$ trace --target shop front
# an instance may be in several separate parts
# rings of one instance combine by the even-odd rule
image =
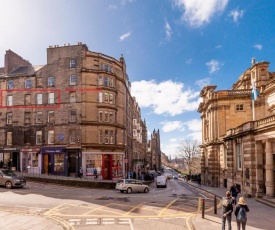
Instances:
[[[41,174],[42,169],[41,168],[41,159],[40,148],[22,148],[20,152],[20,157],[21,161],[20,166],[23,172],[33,173],[37,174]]]
[[[14,170],[19,171],[21,170],[20,165],[20,149],[18,148],[2,148],[4,149],[0,149],[0,163],[1,167],[10,169]]]
[[[46,147],[48,148],[42,148],[42,173],[46,174],[57,175],[65,176],[68,175],[68,165],[66,152],[66,148],[64,147],[50,147],[52,148]]]
[[[87,178],[91,178],[95,179],[96,175],[98,176],[98,179],[103,180],[111,180],[121,178],[123,177],[123,172],[124,170],[123,165],[124,153],[104,153],[83,152],[83,159],[82,163],[83,167],[83,176]]]
[[[67,148],[66,151],[66,159],[68,167],[68,172],[67,176],[78,177],[79,177],[79,168],[81,164],[82,155],[81,153],[81,149],[73,148]]]

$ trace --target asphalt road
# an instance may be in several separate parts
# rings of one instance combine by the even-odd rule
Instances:
[[[0,186],[0,207],[6,211],[27,213],[43,215],[58,222],[63,225],[65,229],[79,230],[86,229],[110,229],[108,228],[124,230],[125,229],[137,230],[141,229],[146,230],[153,229],[178,230],[191,229],[188,220],[200,207],[200,198],[206,198],[206,208],[212,208],[213,198],[206,193],[203,194],[195,188],[180,180],[169,179],[167,188],[156,188],[155,182],[151,184],[149,193],[136,193],[128,194],[113,190],[91,189],[33,182],[29,182],[25,188],[8,190]]]

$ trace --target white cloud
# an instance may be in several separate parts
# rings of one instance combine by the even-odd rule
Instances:
[[[170,25],[166,19],[165,22],[165,27],[166,39],[169,40],[170,40],[172,33],[172,31]]]
[[[200,102],[199,91],[190,90],[190,89],[183,90],[185,84],[178,82],[174,82],[170,80],[159,83],[159,84],[152,80],[148,81],[143,80],[141,81],[132,83],[132,94],[136,99],[140,107],[148,107],[152,108],[155,114],[167,114],[173,116],[183,113],[187,111],[196,111],[198,107]]]
[[[178,139],[176,138],[171,138],[169,141],[169,142],[174,143],[178,141]]]
[[[202,141],[202,133],[200,132],[195,132],[188,134],[188,137],[192,138],[193,140],[197,140],[200,144]]]
[[[191,120],[184,123],[184,124],[188,126],[188,130],[193,131],[200,131],[201,133],[202,125],[201,120],[197,119],[193,119]]]
[[[164,126],[162,128],[163,132],[171,132],[176,130],[183,131],[184,131],[183,124],[181,121],[164,121],[166,122],[162,122],[160,123]]]
[[[259,49],[257,50],[262,50],[262,44],[257,44],[253,46],[255,47],[253,48]]]
[[[239,20],[240,19],[243,17],[244,11],[242,10],[235,9],[237,10],[232,10],[228,15],[228,16],[233,17],[233,21],[237,23]]]
[[[223,64],[219,62],[216,60],[212,60],[206,63],[206,65],[210,68],[209,73],[211,74],[219,70],[220,68]]]
[[[184,13],[182,16],[182,20],[187,22],[191,27],[199,27],[205,24],[210,22],[213,16],[219,13],[223,12],[228,3],[228,0],[178,0],[174,0],[174,5],[184,11]]]
[[[122,41],[129,37],[131,34],[131,32],[129,32],[120,36],[120,41]]]
[[[161,151],[164,153],[165,153],[166,156],[168,156],[169,160],[171,155],[172,159],[174,159],[178,153],[177,154],[179,145],[178,143],[170,143],[169,144],[165,144],[161,147]]]
[[[204,88],[202,87],[206,86],[210,84],[210,78],[205,78],[203,79],[197,80],[195,83],[196,86],[197,84],[200,88]]]
[[[223,47],[220,45],[218,45],[214,48],[219,49]]]

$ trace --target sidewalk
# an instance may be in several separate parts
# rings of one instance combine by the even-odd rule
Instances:
[[[6,212],[2,210],[0,210],[0,229],[3,230],[49,230],[47,229],[54,230],[64,230],[63,226],[59,223],[55,221],[42,216],[34,215],[29,215],[21,213],[16,213]]]
[[[275,219],[274,217],[275,209],[273,208],[258,202],[253,198],[245,198],[245,202],[246,202],[250,210],[251,211],[247,213],[248,219],[246,227],[246,230],[271,230],[275,229]],[[217,214],[214,214],[214,211],[205,213],[204,220],[201,214],[198,214],[193,217],[191,221],[195,230],[214,230],[222,228],[221,223],[221,207],[217,209]],[[225,196],[226,189],[224,188],[212,187],[201,185],[201,189],[219,197]],[[234,213],[232,216],[232,230],[237,229],[237,226]],[[187,183],[193,186],[198,187],[197,183],[189,182]],[[238,194],[238,198],[243,195]],[[227,230],[227,225],[226,228]]]

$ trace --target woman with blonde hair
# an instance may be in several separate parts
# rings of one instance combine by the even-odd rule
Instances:
[[[242,230],[245,230],[247,219],[247,214],[245,213],[249,212],[249,209],[246,203],[245,202],[244,197],[240,197],[238,203],[235,208],[235,212],[234,213],[236,217],[237,227],[238,230],[240,230],[241,225],[242,226]]]

